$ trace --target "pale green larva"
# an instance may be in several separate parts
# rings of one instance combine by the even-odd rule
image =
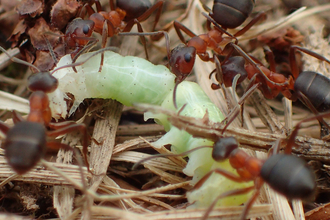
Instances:
[[[134,103],[146,103],[160,105],[167,109],[175,110],[173,103],[173,92],[175,76],[164,66],[160,65],[154,65],[146,60],[141,58],[130,56],[124,57],[108,50],[104,55],[104,64],[100,73],[99,71],[100,55],[95,56],[82,65],[76,67],[77,72],[74,72],[72,68],[61,69],[53,74],[59,81],[59,85],[57,90],[49,95],[53,117],[58,118],[67,116],[66,93],[71,93],[75,98],[74,105],[70,110],[70,114],[74,112],[81,102],[86,98],[95,98],[114,99],[130,107]],[[210,120],[214,122],[220,122],[224,117],[220,111],[209,99],[200,87],[196,83],[185,81],[179,84],[176,95],[176,101],[179,110],[185,103],[186,106],[180,114],[192,117],[201,118],[205,115],[206,110],[208,111]],[[199,146],[212,145],[211,141],[199,138],[194,138],[186,132],[180,130],[173,126],[167,121],[167,117],[161,114],[146,113],[145,118],[154,118],[158,123],[163,125],[168,132],[160,139],[152,145],[159,146],[167,144],[172,144],[172,149],[176,152],[184,152],[188,150]],[[188,195],[188,201],[199,207],[206,207],[219,195],[230,190],[250,186],[254,183],[238,183],[231,181],[220,175],[213,174],[201,187]],[[211,149],[202,149],[189,154],[189,161],[184,171],[187,175],[194,176],[194,181],[196,182],[209,171],[217,167],[220,167],[234,173],[236,171],[230,166],[228,161],[217,163],[211,158]],[[218,204],[223,205],[239,205],[247,201],[248,195],[242,195],[240,196],[233,196],[219,200]],[[57,67],[72,63],[68,54],[60,60]],[[91,54],[84,54],[79,58],[78,62],[87,58]]]

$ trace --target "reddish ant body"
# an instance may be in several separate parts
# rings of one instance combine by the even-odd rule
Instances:
[[[258,88],[262,91],[265,97],[271,99],[275,98],[280,92],[287,98],[291,100],[297,100],[297,98],[301,98],[302,100],[314,113],[327,111],[330,105],[327,97],[330,92],[328,88],[330,84],[330,79],[318,73],[310,71],[306,71],[299,73],[295,53],[298,50],[330,64],[330,60],[310,50],[297,46],[291,46],[289,56],[290,64],[292,75],[287,78],[283,75],[275,71],[275,63],[273,55],[271,51],[267,49],[266,53],[269,58],[270,65],[269,69],[261,64],[257,59],[249,56],[243,51],[235,45],[233,45],[240,53],[244,57],[232,57],[223,63],[221,65],[221,69],[217,71],[216,79],[220,82],[224,83],[226,87],[232,86],[233,79],[236,75],[240,75],[238,84],[246,78],[253,79],[250,83],[250,87],[253,85],[258,84]],[[211,88],[216,89],[220,88],[220,85],[213,84]],[[261,74],[259,70],[262,70]],[[259,69],[256,68],[258,65]]]
[[[32,91],[29,101],[30,101],[30,113],[25,121],[19,114],[14,111],[13,114],[13,120],[15,124],[11,129],[6,123],[0,121],[0,129],[6,136],[3,146],[5,150],[5,156],[8,161],[8,163],[17,174],[24,174],[30,170],[44,157],[47,148],[59,149],[60,148],[71,150],[73,149],[68,145],[52,141],[47,141],[46,137],[55,137],[66,134],[69,132],[80,131],[83,136],[83,152],[88,169],[89,169],[89,164],[87,158],[87,152],[88,136],[86,126],[83,124],[78,124],[72,121],[56,123],[51,122],[52,115],[49,106],[49,100],[47,94],[52,92],[58,87],[58,80],[49,72],[40,72],[40,70],[27,62],[9,56],[9,55],[1,46],[0,49],[5,53],[15,62],[22,63],[37,69],[38,73],[31,76],[28,81],[28,89]],[[90,58],[90,56],[87,60],[77,63],[64,66],[53,71],[53,72],[63,68],[71,67],[83,64]],[[92,57],[101,52],[97,52],[91,56]]]
[[[247,193],[254,189],[255,190],[252,196],[247,202],[241,215],[240,219],[244,220],[249,210],[258,196],[263,183],[265,182],[278,192],[284,195],[289,199],[310,199],[314,197],[316,186],[316,181],[314,173],[308,166],[305,161],[291,154],[292,149],[295,145],[295,140],[302,123],[321,118],[330,116],[329,111],[303,120],[298,123],[286,142],[286,147],[284,148],[285,154],[277,154],[280,149],[281,140],[277,141],[273,150],[273,154],[267,159],[263,160],[250,156],[244,151],[238,148],[239,144],[234,137],[226,137],[218,139],[213,146],[200,146],[180,154],[164,154],[154,155],[143,159],[134,165],[133,169],[145,161],[159,157],[185,156],[190,154],[194,151],[204,148],[212,148],[212,158],[218,162],[228,159],[232,167],[237,170],[237,175],[220,168],[215,169],[210,171],[199,180],[195,185],[193,189],[199,189],[213,173],[219,174],[233,181],[238,183],[254,181],[254,186],[229,191],[220,195],[215,199],[207,210],[202,219],[205,220],[208,216],[218,200],[229,196],[233,196]]]
[[[34,167],[45,154],[47,147],[57,149],[62,148],[72,150],[71,146],[55,142],[47,141],[45,137],[54,137],[74,131],[81,131],[83,135],[83,146],[87,151],[87,139],[88,139],[86,127],[84,124],[77,124],[73,122],[51,123],[51,114],[48,97],[44,91],[36,91],[31,94],[30,99],[30,112],[26,121],[24,120],[14,111],[14,119],[15,125],[11,128],[3,122],[0,122],[0,130],[7,135],[2,148],[5,148],[5,156],[8,161],[8,163],[17,174],[24,174]],[[58,130],[47,131],[47,128],[56,129]],[[87,157],[85,154],[85,160]]]
[[[261,160],[257,158],[250,156],[245,152],[238,148],[238,141],[233,137],[227,137],[219,139],[213,146],[212,157],[214,160],[219,162],[228,159],[232,167],[237,170],[238,176],[227,171],[219,168],[211,171],[196,183],[194,189],[198,188],[209,178],[211,174],[216,173],[224,176],[235,182],[247,182],[253,180],[255,184],[254,187],[250,187],[242,189],[233,190],[218,196],[205,213],[203,219],[206,219],[218,200],[225,197],[234,195],[243,194],[255,189],[255,192],[246,204],[240,219],[244,220],[250,209],[260,192],[260,189],[265,182],[278,192],[284,195],[289,199],[310,199],[314,197],[316,186],[316,181],[314,173],[307,165],[305,161],[295,156],[291,155],[292,148],[295,144],[295,140],[302,123],[325,117],[329,117],[330,113],[328,112],[311,117],[303,120],[298,123],[287,141],[285,149],[285,154],[276,154],[279,150],[279,141],[273,150],[275,153],[265,160]]]
[[[138,0],[140,1],[132,0],[128,1],[118,0],[116,8],[113,0],[109,0],[111,11],[109,12],[102,11],[102,10],[99,0],[92,1],[96,6],[97,11],[96,13],[90,4],[85,4],[83,9],[86,9],[89,16],[89,20],[85,20],[78,18],[72,21],[68,26],[65,35],[68,47],[76,48],[72,55],[73,56],[77,54],[89,41],[97,41],[90,36],[94,31],[102,35],[102,48],[106,48],[107,38],[123,32],[129,32],[132,28],[134,24],[137,24],[139,32],[143,32],[140,22],[145,21],[153,12],[157,10],[155,21],[152,30],[154,30],[158,22],[164,1],[161,0],[152,5],[149,0]],[[144,36],[140,35],[143,44],[146,45]],[[103,57],[102,55],[101,67],[103,63]],[[148,58],[147,50],[146,52],[147,58]]]
[[[191,72],[196,58],[196,54],[204,61],[215,61],[215,56],[210,56],[207,51],[208,48],[212,49],[216,54],[223,55],[224,53],[223,48],[230,43],[235,38],[235,44],[238,42],[236,38],[237,37],[243,34],[247,31],[257,22],[265,16],[265,13],[260,13],[243,28],[233,35],[226,31],[227,28],[235,28],[242,24],[252,12],[254,1],[248,0],[240,1],[239,3],[232,1],[215,0],[212,11],[204,5],[203,6],[209,13],[209,15],[203,12],[203,15],[207,18],[209,31],[206,34],[196,35],[185,26],[177,21],[174,21],[174,26],[178,36],[185,46],[179,46],[172,50],[170,62],[169,61],[170,70],[177,76],[176,80],[176,84],[178,84],[184,80]],[[192,38],[186,43],[181,31],[182,31]],[[229,37],[222,37],[224,33]],[[214,28],[209,25],[213,22]],[[230,50],[227,55],[230,56],[231,52]]]

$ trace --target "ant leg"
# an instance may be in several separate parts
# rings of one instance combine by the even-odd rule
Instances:
[[[216,65],[216,73],[215,77],[219,84],[220,85],[224,83],[223,73],[222,70],[221,63],[218,58],[219,57],[215,56],[214,61]]]
[[[115,5],[114,0],[109,0],[109,3],[111,11],[115,11],[116,9]]]
[[[160,157],[184,157],[193,152],[200,149],[209,148],[213,148],[213,146],[198,146],[200,147],[196,147],[190,150],[186,151],[185,152],[176,154],[172,153],[158,154],[146,157],[137,162],[132,166],[132,170],[134,170],[140,165],[146,162],[146,161],[154,159]]]
[[[69,145],[61,143],[55,142],[47,142],[47,148],[51,149],[55,149],[56,150],[62,149],[70,151],[72,151],[75,156],[78,163],[81,176],[83,187],[84,190],[81,191],[85,191],[86,188],[87,190],[87,185],[85,176],[82,168],[83,166],[82,160],[80,156],[79,151],[75,148],[74,148]],[[88,165],[87,167],[88,171],[92,174],[93,174],[90,170]]]
[[[89,3],[86,3],[83,7],[82,9],[79,17],[83,18],[85,16],[82,16],[82,13],[83,9],[87,9],[86,10],[88,14],[88,16],[90,16],[95,13],[96,13]]]
[[[65,65],[62,66],[57,68],[51,72],[51,75],[57,71],[65,68],[77,66],[82,65],[88,61],[88,60],[97,55],[101,53],[104,53],[106,51],[113,51],[118,52],[118,48],[116,47],[106,47],[108,48],[104,48],[97,50],[99,51],[92,52],[94,53],[85,59],[85,60],[74,63],[69,64]]]
[[[275,58],[273,53],[269,47],[267,46],[264,47],[264,52],[266,56],[266,58],[270,66],[270,68],[269,68],[272,72],[276,72],[276,67]]]
[[[115,29],[113,25],[109,20],[105,20],[103,24],[102,33],[102,44],[101,46],[102,48],[106,48],[107,42],[108,37],[110,36],[110,37],[114,35],[115,33]],[[101,72],[102,70],[103,65],[104,61],[104,54],[102,51],[101,56],[101,58],[99,70],[98,72]]]
[[[88,147],[88,137],[87,129],[85,124],[75,124],[77,123],[70,121],[72,122],[55,123],[51,123],[50,122],[49,127],[55,129],[59,129],[53,131],[47,132],[47,136],[53,137],[68,133],[68,132],[79,131],[82,133],[82,137],[83,151],[85,161],[88,168],[89,170],[89,164],[87,156],[88,151],[87,147]]]
[[[228,126],[232,123],[239,113],[240,106],[242,106],[243,106],[246,99],[259,87],[260,87],[260,83],[255,83],[257,84],[253,84],[244,94],[240,99],[236,106],[234,108],[230,113],[223,121],[228,121],[224,127],[222,131],[222,135],[224,133]],[[244,107],[240,107],[242,108]]]
[[[1,121],[0,122],[0,130],[2,133],[7,134],[8,130],[9,132],[10,127],[5,123]]]
[[[146,39],[144,35],[140,35],[140,39],[144,47],[145,52],[146,56],[146,59],[149,60],[148,52],[147,50],[146,43]],[[132,22],[137,25],[138,31],[140,33],[144,33],[142,26],[139,20],[137,19],[133,19]],[[153,36],[152,34],[151,36]]]
[[[38,68],[32,64],[17,58],[10,55],[4,48],[0,46],[0,50],[8,56],[10,60],[16,63],[22,64],[28,66],[37,70],[37,72],[42,72],[38,69],[40,68]]]
[[[202,220],[207,220],[209,215],[216,204],[220,199],[227,197],[238,195],[245,194],[249,192],[255,188],[254,186],[250,186],[252,187],[248,187],[240,189],[232,190],[224,193],[220,195],[215,199],[214,200],[211,205],[210,205],[201,219]],[[259,194],[257,194],[255,198],[252,202],[251,205],[252,205],[255,200]],[[242,214],[243,214],[245,210],[245,206]],[[246,218],[241,218],[241,220],[243,220]],[[245,217],[247,213],[245,213],[246,214],[242,217]],[[250,200],[247,202],[250,202],[251,198]],[[255,194],[254,192],[253,197]]]
[[[118,35],[128,35],[139,36],[143,36],[147,35],[150,36],[162,34],[165,36],[166,46],[166,47],[167,52],[168,60],[170,60],[170,53],[171,55],[170,48],[170,42],[169,37],[167,32],[163,31],[158,31],[154,32],[147,32],[139,33],[141,32],[136,33],[128,32],[122,33],[118,33]]]
[[[237,40],[236,36],[233,35],[228,32],[222,27],[212,18],[207,14],[204,12],[202,12],[202,15],[208,19],[206,20],[209,20],[215,27],[217,29],[221,32],[225,34],[231,38],[235,40],[235,43],[233,44],[238,44],[238,38]]]
[[[219,168],[215,169],[210,171],[205,175],[196,183],[192,189],[193,190],[195,190],[201,187],[210,176],[214,173],[222,175],[227,178],[233,181],[239,183],[247,181],[241,177],[234,174],[226,170]]]
[[[243,211],[240,217],[240,220],[245,220],[248,213],[250,209],[260,193],[260,189],[263,184],[263,182],[261,178],[257,178],[255,181],[255,187],[254,185],[255,191],[251,197],[245,204]]]
[[[305,48],[298,46],[291,46],[290,49],[289,54],[289,58],[291,70],[293,75],[296,80],[297,76],[298,78],[299,72],[296,59],[295,52],[298,50],[304,53],[314,57],[319,60],[324,61],[330,64],[330,60],[329,60],[325,57],[317,53]]]
[[[188,36],[193,37],[198,36],[194,33],[188,28],[181,23],[177,21],[174,21],[173,25],[174,25],[175,30],[178,36],[182,43],[183,41],[184,45],[186,42],[181,31],[182,31],[188,35]]]
[[[76,54],[72,59],[72,64],[75,64],[80,55],[81,55],[87,52],[95,46],[96,46],[96,45],[98,41],[96,38],[95,41],[91,41],[91,43],[87,45],[77,53]],[[74,65],[73,67],[72,67],[75,72],[77,72],[76,68],[75,67]]]
[[[99,0],[94,0],[94,2],[96,6],[97,12],[101,12],[102,10],[101,4],[100,4]]]
[[[319,120],[324,118],[325,117],[330,117],[330,112],[328,112],[324,113],[318,114],[309,118],[302,120],[296,125],[294,130],[292,132],[287,142],[286,148],[285,151],[286,154],[291,154],[292,148],[292,147],[296,145],[295,143],[295,139],[297,135],[302,123],[311,121],[316,119]]]
[[[319,113],[312,103],[311,102],[303,93],[299,92],[298,93],[299,98],[303,103],[303,104],[309,108],[315,115],[318,115]],[[330,127],[329,125],[323,118],[319,118],[318,120],[321,127],[321,138],[326,136],[329,135],[329,131]]]
[[[194,0],[189,0],[187,4],[187,6],[185,12],[182,14],[177,18],[176,17],[176,21],[178,21],[180,22],[186,18],[187,18],[188,15],[191,10]],[[169,32],[169,31],[173,26],[175,21],[171,20],[173,21],[171,21],[166,24],[161,28],[159,29],[163,31]],[[157,41],[161,39],[162,36],[151,36],[151,40],[153,41]]]
[[[236,37],[240,36],[246,33],[250,28],[258,22],[266,19],[267,17],[266,13],[265,12],[261,12],[259,13],[245,26],[240,30],[233,35]]]
[[[17,112],[14,110],[13,113],[13,120],[14,124],[18,123],[19,122],[24,121],[23,117]]]

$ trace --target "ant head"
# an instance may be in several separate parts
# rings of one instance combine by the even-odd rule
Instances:
[[[196,56],[196,49],[193,47],[188,47],[184,45],[180,45],[176,47],[171,51],[171,56],[169,62],[169,64],[171,72],[175,74],[177,78],[176,77],[176,82],[182,82],[191,72],[195,62]]]
[[[219,162],[220,161],[227,159],[232,151],[238,148],[238,143],[235,137],[226,137],[225,138],[221,138],[216,142],[214,144],[212,153],[212,157],[214,160]]]
[[[46,93],[50,93],[54,91],[58,86],[58,80],[48,72],[40,72],[30,76],[28,79],[28,89],[33,92],[36,91],[42,91]]]
[[[66,44],[72,47],[76,46],[76,44],[82,45],[86,45],[89,41],[87,38],[91,36],[93,32],[95,24],[94,21],[90,20],[84,20],[80,18],[76,18],[68,24],[65,34],[66,40]]]

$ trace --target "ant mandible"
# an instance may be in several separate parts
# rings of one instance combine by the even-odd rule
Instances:
[[[138,30],[142,34],[143,30],[140,22],[145,21],[155,10],[157,12],[152,31],[154,31],[160,17],[164,1],[160,0],[153,5],[151,4],[149,0],[128,0],[130,1],[117,0],[117,6],[116,8],[113,0],[109,0],[111,10],[109,13],[102,10],[100,2],[96,0],[92,2],[96,5],[97,12],[96,13],[89,3],[86,3],[81,11],[81,18],[85,8],[89,16],[89,20],[83,20],[80,18],[75,19],[69,24],[65,34],[65,36],[68,47],[75,47],[76,49],[71,56],[75,56],[89,41],[97,41],[90,37],[93,31],[102,35],[102,48],[105,48],[107,43],[107,38],[123,32],[129,32],[132,28],[134,24],[137,24]],[[143,44],[146,52],[147,59],[148,59],[148,55],[146,47],[146,42],[144,36],[140,35]],[[103,56],[102,54],[100,70],[103,64]]]
[[[5,156],[8,162],[8,163],[17,174],[24,174],[30,170],[44,157],[47,148],[59,149],[60,148],[71,150],[73,149],[68,145],[52,141],[47,141],[45,137],[55,137],[75,131],[80,131],[82,135],[83,152],[88,170],[89,168],[87,157],[88,136],[86,126],[72,121],[56,123],[51,122],[52,115],[49,106],[49,100],[47,94],[52,92],[58,87],[58,82],[56,78],[52,76],[52,73],[46,72],[42,72],[37,68],[31,64],[21,60],[12,57],[0,46],[0,50],[7,54],[14,62],[22,63],[37,69],[38,73],[31,76],[28,82],[28,87],[32,92],[32,93],[29,99],[30,103],[30,113],[25,121],[17,112],[13,111],[13,120],[15,124],[11,129],[6,123],[0,121],[0,131],[7,135],[3,145],[4,150],[5,148]],[[53,71],[82,64],[86,62],[90,57],[87,60],[77,63],[64,66]]]

